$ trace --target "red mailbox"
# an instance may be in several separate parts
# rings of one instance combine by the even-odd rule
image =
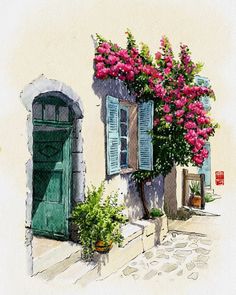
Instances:
[[[216,185],[224,185],[224,171],[216,171],[215,174],[215,181]]]

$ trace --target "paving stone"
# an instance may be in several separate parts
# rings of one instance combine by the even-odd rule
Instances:
[[[194,249],[198,248],[198,244],[194,243],[193,243],[189,245],[189,248]]]
[[[177,270],[178,265],[174,263],[166,263],[162,266],[161,270],[168,273],[174,271],[176,268]]]
[[[188,239],[194,242],[197,242],[199,239],[199,237],[194,235],[190,235],[189,234]]]
[[[212,241],[208,239],[201,239],[200,242],[201,244],[210,246],[211,244],[212,246]]]
[[[151,261],[150,264],[153,265],[153,266],[158,264],[160,262],[155,260],[153,261]]]
[[[186,243],[179,243],[175,244],[175,248],[185,248],[186,247],[188,243],[184,242]]]
[[[174,250],[174,248],[166,248],[166,251],[169,252],[173,252]]]
[[[145,252],[144,255],[146,259],[148,259],[152,258],[154,254],[150,251],[149,252]]]
[[[169,259],[169,255],[165,254],[160,254],[156,255],[156,257],[157,258],[162,259],[160,258]]]
[[[190,271],[195,267],[195,264],[192,262],[190,262],[186,264],[186,268]]]
[[[177,272],[177,276],[182,276],[183,274],[183,269],[182,269]]]
[[[138,271],[138,269],[133,267],[128,266],[122,271],[125,276],[127,276],[133,273]]]
[[[199,275],[198,272],[194,272],[192,273],[187,277],[188,279],[197,280]]]
[[[144,280],[148,280],[152,278],[157,274],[157,270],[152,270],[150,271],[146,274],[145,275],[143,278]]]
[[[133,279],[137,280],[138,279],[141,277],[137,274],[132,274]]]
[[[167,246],[171,246],[172,244],[172,242],[168,241],[164,241],[166,242],[162,243],[162,245]]]
[[[143,261],[142,259],[139,263],[139,266],[140,264],[141,268],[146,269],[150,268],[149,267],[148,263]]]
[[[203,262],[207,262],[209,258],[209,256],[206,256],[201,254],[199,255],[193,260]]]
[[[186,260],[186,257],[181,255],[174,254],[172,257],[176,259],[176,261],[177,259],[180,264]]]
[[[186,238],[186,236],[181,234],[179,234],[176,236],[176,240],[185,240]]]
[[[192,250],[177,250],[176,249],[175,254],[180,255],[182,255],[187,256],[192,254]]]
[[[167,250],[158,248],[156,251],[156,255],[160,254],[164,254],[166,251]]]
[[[134,261],[129,264],[132,266],[134,266],[138,264],[136,263],[138,262]]]
[[[200,261],[196,262],[195,263],[197,268],[202,269],[206,269],[208,266],[209,265],[205,262]]]
[[[204,248],[200,247],[196,249],[195,250],[196,253],[205,255],[209,254],[210,251]]]

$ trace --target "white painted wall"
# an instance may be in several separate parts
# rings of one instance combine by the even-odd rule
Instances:
[[[3,293],[14,294],[17,288],[17,294],[30,292],[30,284],[37,286],[38,282],[29,282],[24,271],[25,260],[24,231],[26,187],[25,162],[28,158],[26,131],[26,111],[19,98],[21,90],[29,83],[43,73],[46,77],[61,81],[68,85],[81,97],[84,106],[85,118],[83,122],[84,153],[87,169],[87,184],[98,185],[105,175],[103,125],[100,119],[100,100],[94,93],[92,88],[94,47],[91,35],[97,32],[121,45],[125,45],[125,30],[129,27],[137,39],[150,45],[153,53],[158,46],[162,33],[168,36],[176,53],[180,42],[184,42],[189,45],[195,60],[203,61],[205,65],[202,75],[209,77],[218,100],[212,106],[212,114],[221,126],[212,142],[212,171],[225,170],[225,188],[217,188],[218,192],[235,187],[236,141],[235,114],[235,76],[236,60],[235,56],[236,42],[235,34],[236,30],[235,16],[236,4],[233,0],[219,1],[201,0],[197,1],[175,0],[146,1],[142,0],[88,0],[84,1],[42,0],[14,0],[10,1],[2,0],[0,4],[0,53],[0,83],[1,87],[0,130],[0,178],[1,196],[0,200],[1,236],[3,243],[1,247],[1,289],[9,291]],[[117,190],[119,188],[125,192],[127,187],[126,181],[116,177],[107,186],[107,191]],[[39,284],[42,288],[34,288],[34,293],[45,294],[57,289]],[[59,295],[61,290],[56,290]],[[18,272],[21,265],[21,273]]]

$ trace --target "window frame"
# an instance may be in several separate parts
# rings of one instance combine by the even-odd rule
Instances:
[[[129,108],[128,106],[123,104],[119,103],[120,113],[119,127],[120,137],[120,165],[121,169],[125,169],[129,168],[129,140],[130,142],[129,135],[129,114],[130,116]],[[122,116],[121,112],[124,111],[126,112],[126,119],[125,121],[126,122],[122,121]],[[126,126],[126,135],[122,135],[122,124]],[[126,153],[126,155],[125,164],[122,164],[122,153]],[[122,149],[122,140],[123,138],[126,142],[126,149]]]
[[[151,135],[147,132],[153,128],[153,112],[154,106],[153,101],[132,102],[127,100],[107,95],[106,100],[106,123],[105,127],[106,131],[106,174],[110,176],[120,174],[125,174],[134,172],[140,169],[149,171],[153,170],[153,151]],[[120,114],[122,108],[128,109],[128,145],[127,152],[128,160],[127,167],[121,167],[121,141],[120,132],[121,118]]]

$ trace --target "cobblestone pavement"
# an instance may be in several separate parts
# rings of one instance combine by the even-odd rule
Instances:
[[[148,251],[141,254],[127,264],[120,270],[111,276],[109,279],[120,279],[124,280],[128,279],[148,281],[159,281],[165,278],[166,279],[175,280],[181,277],[190,280],[198,280],[199,277],[204,274],[208,267],[208,263],[211,253],[211,249],[213,242],[209,238],[204,235],[198,234],[192,234],[176,232],[173,231],[168,233],[166,237],[161,244],[154,247]]]

